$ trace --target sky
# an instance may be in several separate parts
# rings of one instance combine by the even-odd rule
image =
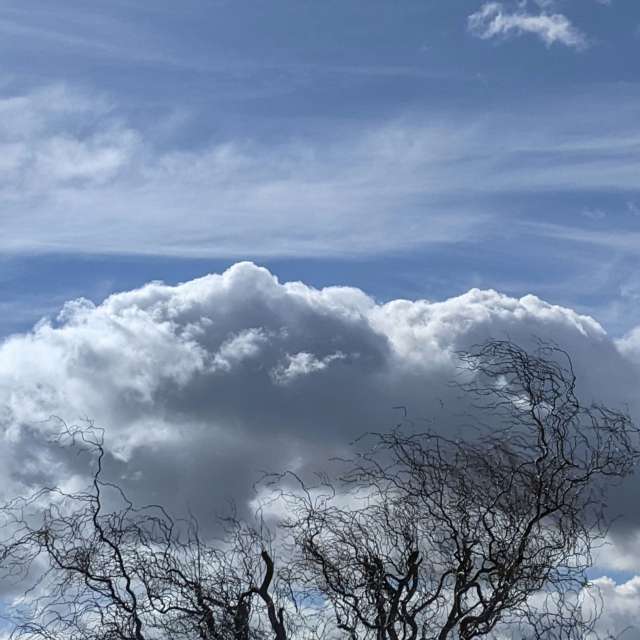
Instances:
[[[345,283],[360,286],[381,300],[403,297],[441,298],[476,287],[493,288],[516,296],[531,293],[595,316],[617,337],[631,329],[640,298],[637,251],[640,234],[640,197],[638,193],[638,30],[640,7],[632,0],[510,3],[420,0],[397,3],[372,1],[174,2],[15,2],[5,0],[0,8],[0,142],[3,162],[0,166],[2,334],[25,329],[73,296],[97,300],[156,278],[175,283],[249,259],[270,267],[284,279],[302,279],[317,286]]]
[[[404,0],[139,1],[3,0],[0,7],[0,409],[5,493],[74,476],[73,465],[43,444],[44,420],[53,413],[71,421],[88,417],[105,428],[113,466],[132,493],[147,498],[150,491],[205,510],[211,498],[249,500],[250,479],[258,468],[317,464],[371,425],[381,429],[396,418],[392,407],[401,404],[448,425],[452,416],[437,414],[455,365],[453,352],[487,336],[553,339],[572,352],[585,396],[627,406],[640,418],[640,72],[640,4],[635,0]],[[594,573],[611,603],[612,626],[622,628],[640,601],[640,530],[636,484],[627,483],[611,501],[623,517]]]

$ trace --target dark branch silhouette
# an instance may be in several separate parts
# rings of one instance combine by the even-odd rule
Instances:
[[[64,432],[64,436],[89,448],[96,456],[96,468],[90,489],[85,493],[67,494],[58,489],[44,489],[28,499],[18,499],[4,508],[4,530],[10,534],[2,546],[2,564],[8,577],[26,577],[30,572],[38,575],[24,602],[15,612],[11,638],[130,640],[163,638],[246,640],[269,637],[270,629],[277,640],[286,640],[284,615],[274,594],[274,564],[266,536],[233,517],[224,518],[225,535],[219,540],[203,541],[195,519],[174,521],[161,506],[151,505],[136,509],[118,486],[103,480],[102,462],[105,454],[100,430],[90,428]],[[261,618],[257,602],[261,603],[268,615]]]
[[[591,551],[608,531],[602,500],[609,485],[631,473],[638,454],[636,429],[627,414],[599,405],[582,406],[576,395],[576,379],[567,353],[547,344],[530,353],[508,341],[491,341],[459,356],[463,367],[460,387],[472,400],[473,435],[463,438],[439,431],[415,432],[407,427],[363,437],[335,480],[311,487],[291,473],[269,478],[269,485],[286,516],[265,526],[260,518],[254,527],[233,515],[224,519],[224,536],[203,535],[195,518],[175,520],[159,505],[135,507],[118,486],[103,479],[103,433],[92,427],[66,430],[60,438],[95,455],[95,472],[86,492],[68,493],[52,487],[4,506],[0,562],[7,580],[32,580],[29,588],[11,612],[12,638],[52,640],[149,640],[153,639],[290,640],[317,638],[359,640],[469,640],[476,637],[564,640],[594,638],[600,607],[597,591],[589,586],[586,571],[592,565]]]
[[[599,405],[582,407],[575,394],[576,379],[567,354],[557,348],[543,344],[536,353],[529,353],[509,341],[492,341],[460,356],[464,367],[462,389],[472,397],[478,431],[474,437],[463,440],[432,432],[408,433],[403,429],[368,436],[369,448],[360,451],[329,491],[324,487],[282,490],[292,515],[284,524],[293,539],[292,579],[331,604],[337,627],[352,639],[387,640],[466,640],[495,633],[495,637],[584,639],[593,633],[599,610],[597,592],[587,590],[586,570],[591,566],[591,551],[607,532],[602,500],[608,484],[629,474],[637,457],[637,430],[627,415]]]

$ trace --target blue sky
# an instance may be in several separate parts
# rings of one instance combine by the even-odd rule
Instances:
[[[635,1],[490,2],[426,0],[401,2],[195,2],[33,2],[4,2],[0,8],[0,98],[4,124],[0,125],[1,164],[1,334],[23,329],[80,294],[95,300],[156,278],[177,283],[248,258],[268,266],[283,279],[301,279],[314,285],[345,284],[360,286],[378,298],[421,297],[440,299],[475,287],[492,288],[517,296],[530,293],[593,315],[616,337],[633,327],[640,304],[638,249],[640,242],[640,70],[638,66],[640,7]]]

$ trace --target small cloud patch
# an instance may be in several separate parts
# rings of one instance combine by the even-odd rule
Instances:
[[[314,354],[307,352],[300,352],[293,355],[288,354],[285,362],[281,364],[272,370],[272,377],[277,384],[288,384],[301,377],[324,370],[333,362],[345,359],[345,354],[338,352],[331,354],[323,358],[318,358]]]
[[[486,40],[498,37],[505,37],[531,34],[536,36],[545,43],[547,47],[557,43],[578,50],[585,49],[588,45],[587,38],[582,32],[572,25],[571,21],[564,15],[559,13],[547,13],[543,6],[539,14],[528,13],[523,7],[509,12],[501,2],[486,2],[479,10],[468,17],[467,25],[469,32],[475,36]]]

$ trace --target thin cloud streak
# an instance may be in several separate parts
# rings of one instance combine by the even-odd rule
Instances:
[[[215,140],[197,150],[159,147],[151,132],[138,129],[118,115],[117,107],[106,97],[95,98],[62,85],[0,99],[0,199],[5,213],[0,225],[0,250],[14,254],[34,252],[109,253],[194,257],[277,256],[360,256],[417,249],[434,244],[487,241],[503,232],[506,221],[514,232],[519,231],[510,211],[495,201],[502,196],[563,191],[587,194],[599,190],[636,191],[639,166],[637,127],[622,118],[618,129],[593,136],[591,124],[597,110],[576,128],[576,118],[540,118],[535,128],[522,135],[522,119],[494,113],[466,122],[463,115],[396,119],[320,139],[289,139],[275,145],[253,140]]]
[[[640,231],[617,228],[613,229],[590,230],[574,226],[550,223],[524,222],[519,225],[521,229],[539,237],[545,237],[577,243],[594,245],[613,250],[640,252]]]

